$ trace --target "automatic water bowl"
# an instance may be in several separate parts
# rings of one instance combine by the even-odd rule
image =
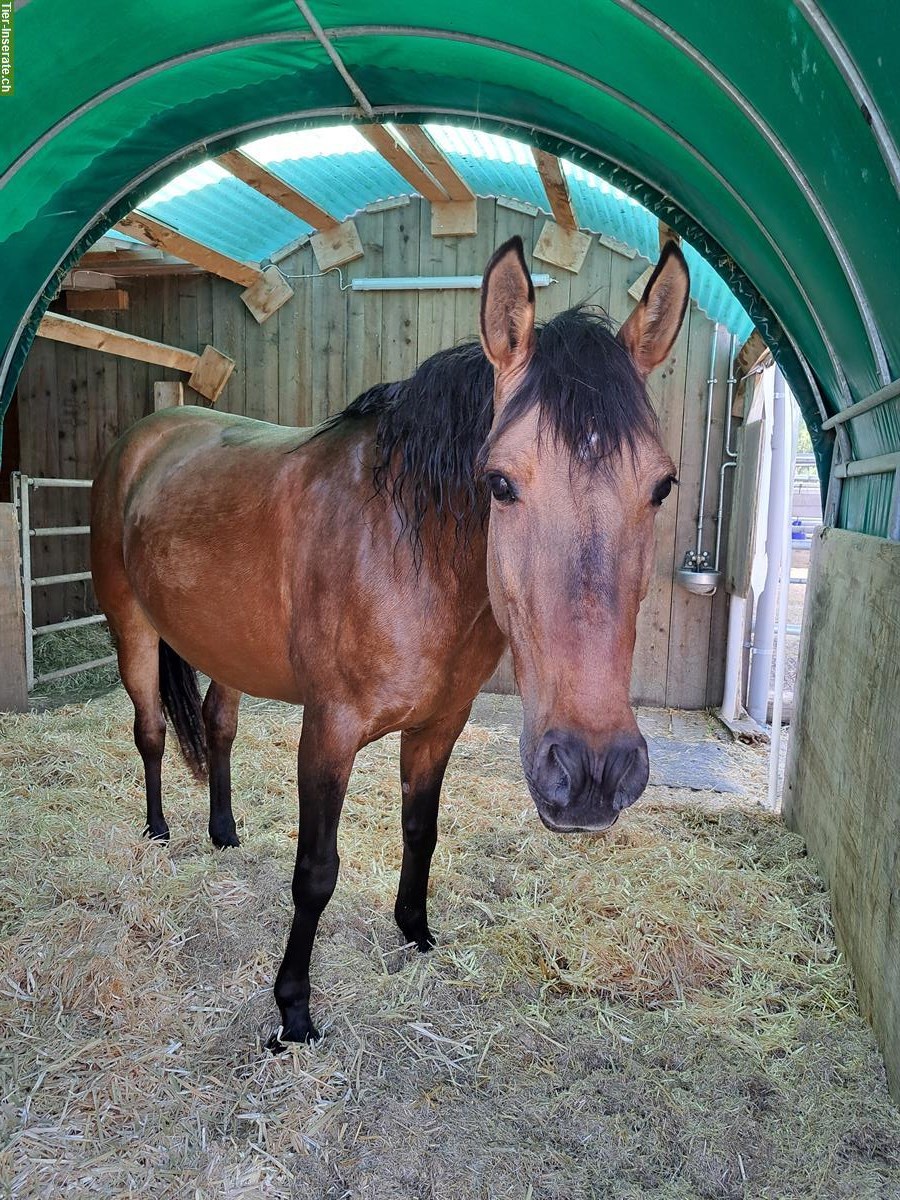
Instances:
[[[691,550],[686,553],[682,567],[675,571],[675,578],[677,583],[691,594],[709,596],[714,595],[721,581],[721,573],[711,566],[708,552],[703,550],[698,557],[695,551]]]

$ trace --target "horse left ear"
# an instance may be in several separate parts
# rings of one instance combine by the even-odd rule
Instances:
[[[487,357],[499,373],[526,366],[533,354],[535,342],[535,292],[525,258],[522,239],[516,235],[497,250],[486,267],[482,285],[480,326],[482,346]]]
[[[677,337],[685,315],[690,292],[690,279],[688,267],[680,248],[674,241],[668,241],[664,247],[654,271],[637,306],[619,330],[617,339],[629,353],[640,375],[644,379],[666,359]]]

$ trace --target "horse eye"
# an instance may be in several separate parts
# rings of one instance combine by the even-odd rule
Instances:
[[[678,481],[673,477],[668,477],[657,484],[653,493],[651,503],[655,506],[660,506],[665,498],[670,494],[672,487]]]
[[[498,473],[491,473],[488,477],[488,481],[493,498],[499,503],[504,504],[509,504],[516,500],[517,496],[511,483],[506,477]]]

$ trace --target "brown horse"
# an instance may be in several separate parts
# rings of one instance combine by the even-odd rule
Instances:
[[[489,262],[482,287],[481,342],[437,354],[404,383],[377,386],[315,432],[292,430],[192,407],[159,412],[136,425],[113,447],[93,487],[91,550],[95,588],[115,639],[121,677],[135,707],[135,741],[145,766],[148,831],[155,838],[169,835],[160,800],[167,710],[189,762],[210,781],[210,833],[217,846],[237,845],[230,795],[230,758],[241,692],[304,705],[298,754],[299,822],[291,931],[275,987],[284,1040],[311,1040],[309,961],[318,922],[338,875],[337,828],[348,778],[358,749],[389,732],[400,730],[403,854],[395,912],[402,934],[424,951],[434,945],[425,912],[443,773],[476,694],[509,641],[525,711],[520,750],[525,776],[542,821],[553,830],[604,830],[642,793],[648,778],[647,750],[627,701],[637,613],[652,567],[654,513],[672,485],[676,470],[660,443],[643,381],[669,353],[683,319],[690,282],[681,252],[669,242],[637,308],[615,338],[602,318],[573,309],[535,330],[534,295],[520,240],[514,237]],[[213,680],[201,709],[194,667]]]

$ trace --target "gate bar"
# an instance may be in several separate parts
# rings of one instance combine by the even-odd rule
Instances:
[[[90,526],[70,526],[66,527],[46,527],[33,529],[29,531],[31,537],[42,536],[50,536],[81,535],[90,533]]]
[[[35,684],[45,682],[81,672],[113,664],[118,660],[115,654],[103,658],[92,660],[42,675],[33,680]]]
[[[64,629],[68,629],[90,625],[105,622],[107,618],[104,614],[96,614],[89,616],[75,619],[65,620],[33,628],[32,632],[32,636],[36,636]]]
[[[86,581],[92,579],[92,573],[89,571],[85,571],[59,575],[34,578],[31,582],[31,587],[40,587],[64,583]]]

